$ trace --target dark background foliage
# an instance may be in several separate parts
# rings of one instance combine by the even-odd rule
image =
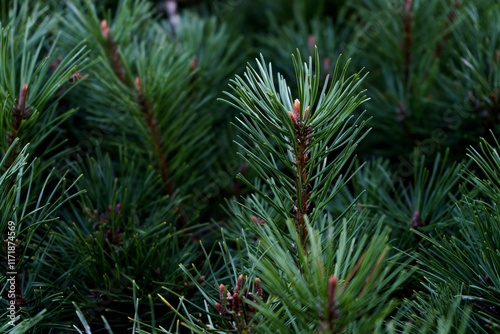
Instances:
[[[200,332],[209,328],[223,332],[414,333],[496,333],[500,331],[500,264],[497,196],[500,192],[497,132],[500,124],[500,4],[495,0],[274,0],[210,0],[147,1],[130,0],[4,1],[1,6],[0,75],[1,116],[0,121],[0,231],[7,243],[0,255],[6,273],[9,220],[16,222],[16,326],[0,325],[0,332],[64,333],[69,332]],[[326,97],[345,91],[335,99],[346,106],[328,105],[327,123],[311,120],[319,139],[314,142],[297,122],[294,133],[279,112],[294,111],[294,97],[302,96],[302,116],[308,94],[313,89],[325,90]],[[299,168],[329,172],[308,190],[305,202],[297,196]],[[278,72],[287,82],[290,97],[273,93],[274,85],[258,81],[269,74],[279,85]],[[8,277],[2,272],[0,283],[2,324],[8,313]],[[317,170],[297,162],[301,144],[311,151],[310,161],[326,161]],[[292,61],[292,53],[311,66],[316,78],[295,74],[305,67]],[[274,72],[267,73],[253,60],[263,56]],[[311,114],[316,115],[320,102],[310,99]],[[242,297],[245,290],[246,301],[234,305],[234,293]],[[304,207],[307,218],[289,214]],[[324,150],[314,148],[324,143],[332,146]]]

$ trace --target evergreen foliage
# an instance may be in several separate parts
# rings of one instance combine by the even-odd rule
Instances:
[[[0,8],[0,232],[5,243],[0,249],[0,333],[412,333],[500,333],[500,235],[499,224],[500,164],[498,134],[500,119],[500,4],[494,0],[275,0],[106,0],[28,1],[4,0]]]

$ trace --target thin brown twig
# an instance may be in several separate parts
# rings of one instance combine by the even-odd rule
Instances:
[[[136,76],[135,82],[135,86],[138,93],[137,98],[142,111],[145,115],[146,124],[149,129],[154,143],[155,153],[158,158],[159,164],[159,168],[161,176],[163,181],[166,185],[166,191],[168,195],[172,196],[174,192],[174,187],[173,182],[170,178],[170,171],[168,167],[166,162],[167,158],[162,149],[161,145],[162,145],[157,122],[155,116],[153,112],[153,106],[150,104],[142,93],[141,85],[142,85],[140,78]]]
[[[14,143],[21,125],[23,119],[25,119],[29,114],[29,110],[30,108],[27,103],[28,93],[28,88],[27,84],[24,84],[21,90],[20,97],[19,96],[18,104],[13,106],[11,114],[13,118],[12,125],[12,132],[8,133],[7,138],[7,142],[6,153]],[[7,169],[11,166],[17,154],[17,150],[18,144],[13,148],[13,152],[9,156],[7,163]]]
[[[307,166],[310,160],[310,136],[313,132],[311,125],[304,122],[307,117],[309,107],[306,108],[302,121],[300,118],[300,100],[295,100],[293,113],[289,111],[294,127],[295,133],[294,133],[297,143],[296,151],[292,149],[292,155],[294,159],[293,165],[295,170],[295,180],[294,185],[296,194],[294,203],[295,221],[295,225],[299,234],[305,251],[307,250],[306,242],[307,240],[307,228],[304,216],[310,217],[311,211],[311,203],[310,199],[312,186],[309,181],[309,170]]]

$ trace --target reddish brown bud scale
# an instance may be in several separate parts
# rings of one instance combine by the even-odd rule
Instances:
[[[223,284],[220,284],[219,289],[219,296],[222,303],[224,301],[224,297],[225,287]]]
[[[243,287],[246,278],[242,273],[238,277],[236,285],[232,293],[222,284],[219,285],[219,292],[220,302],[215,302],[215,307],[221,316],[225,317],[232,329],[241,329],[241,333],[250,333],[253,331],[247,326],[256,312],[255,308],[247,304],[246,301],[248,299],[253,302],[256,302],[255,295],[262,299],[262,291],[260,279],[256,278],[254,280],[254,290],[255,294],[248,293],[248,286]],[[229,323],[231,323],[237,324],[235,325]]]
[[[298,126],[298,122],[301,120],[300,113],[300,102],[297,98],[294,102],[293,109],[293,113],[289,111],[290,112],[288,112],[292,120],[296,127]],[[309,105],[305,110],[304,112],[303,119],[306,119],[309,111]]]
[[[254,281],[254,289],[255,295],[259,297],[260,298],[262,298],[263,290],[262,291],[261,280],[259,278],[255,278]]]
[[[27,91],[28,87],[27,84],[24,84],[22,87],[20,95],[20,98],[18,102],[18,107],[20,110],[25,103],[26,105],[27,98],[28,96]]]
[[[248,294],[248,286],[245,286],[244,290],[243,291],[242,298],[244,299]]]
[[[323,274],[323,270],[322,261],[320,259],[316,262],[318,262],[318,267],[321,277]]]
[[[194,57],[194,58],[190,65],[190,70],[191,72],[195,70],[196,69],[198,60],[197,57]]]
[[[221,316],[222,315],[225,313],[225,309],[224,309],[223,305],[217,302],[215,303],[215,307]]]
[[[233,311],[237,311],[238,310],[240,306],[239,299],[239,294],[235,292],[232,297],[232,307]]]
[[[294,114],[296,120],[300,120],[300,102],[297,98],[294,102],[293,110]]]
[[[254,223],[258,225],[262,225],[264,224],[264,220],[263,219],[259,220],[256,216],[253,216],[251,217]]]
[[[25,83],[22,88],[21,91],[21,97],[24,97],[26,94],[28,87],[26,83]]]
[[[240,292],[241,288],[244,284],[245,280],[244,276],[241,273],[238,277],[237,284],[236,284],[234,292],[237,294]]]
[[[138,77],[136,77],[134,81],[135,87],[139,94],[142,94],[141,88],[142,82],[140,78]]]
[[[411,223],[414,228],[418,228],[421,224],[419,212],[419,210],[415,210],[413,216],[411,220]]]
[[[101,32],[103,36],[106,40],[108,40],[110,33],[110,29],[108,25],[106,20],[102,20],[100,24],[100,25]]]
[[[411,9],[412,4],[412,0],[405,0],[405,13],[409,13]]]
[[[336,291],[337,285],[337,279],[335,275],[331,275],[329,278],[328,283],[327,297],[329,304],[334,302],[335,300]]]

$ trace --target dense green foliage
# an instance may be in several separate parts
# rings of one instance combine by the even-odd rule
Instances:
[[[0,9],[0,232],[5,242],[0,251],[0,333],[440,333],[500,333],[500,163],[498,133],[500,126],[500,4],[494,0],[274,0],[184,0],[30,1],[4,0]]]

